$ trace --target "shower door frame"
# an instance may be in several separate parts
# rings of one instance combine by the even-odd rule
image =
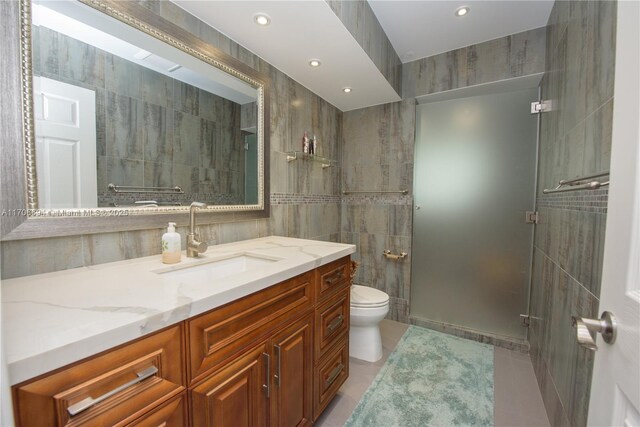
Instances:
[[[528,287],[525,291],[526,301],[524,305],[526,312],[521,314],[521,326],[527,328],[522,340],[506,335],[496,334],[467,327],[414,316],[411,310],[413,294],[408,305],[408,315],[409,323],[434,329],[439,331],[504,347],[528,351],[529,328],[529,318],[531,310],[531,298],[533,274],[533,256],[535,240],[536,221],[531,226],[531,243],[529,249],[529,273],[526,282]],[[516,78],[484,85],[480,87],[475,86],[447,91],[415,98],[419,104],[431,102],[436,102],[467,98],[499,92],[510,92],[537,88],[537,99],[531,99],[532,103],[542,101],[541,85],[542,73],[537,75],[521,78]],[[531,195],[534,212],[538,212],[537,198],[539,181],[541,118],[542,112],[538,112],[536,116],[536,125],[533,193]],[[414,210],[419,208],[415,200],[417,180],[415,175],[417,168],[415,162],[412,193]],[[414,252],[412,256],[411,274],[412,290],[415,283],[414,264]],[[417,164],[417,131],[414,146],[414,160]],[[412,214],[412,241],[415,237],[415,220]],[[415,124],[417,128],[420,111],[417,107]],[[434,101],[419,102],[421,100],[427,100],[433,96]]]

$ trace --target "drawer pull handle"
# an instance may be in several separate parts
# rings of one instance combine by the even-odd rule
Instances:
[[[344,367],[344,365],[343,364],[339,364],[339,365],[335,367],[325,382],[326,387],[329,387],[338,377],[342,371]]]
[[[266,369],[266,373],[265,377],[266,377],[265,383],[262,387],[265,392],[266,398],[270,398],[270,381],[271,377],[270,370],[271,370],[270,363],[270,355],[267,353],[263,353],[263,359]]]
[[[334,332],[336,329],[342,325],[344,320],[344,316],[341,314],[336,318],[332,321],[330,323],[327,328],[330,334]]]
[[[330,286],[331,286],[337,283],[343,279],[344,277],[344,271],[341,269],[335,273],[331,276],[326,278],[324,283]]]
[[[274,377],[276,381],[276,385],[279,387],[281,384],[281,346],[278,345],[274,345],[277,361],[276,367],[277,371],[275,375],[274,373]]]
[[[68,407],[67,410],[70,416],[74,416],[120,392],[153,376],[158,372],[158,368],[156,366],[152,366],[136,373],[137,378],[126,383],[96,398],[89,397]]]

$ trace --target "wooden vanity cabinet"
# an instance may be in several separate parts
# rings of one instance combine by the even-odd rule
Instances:
[[[312,425],[313,421],[313,324],[313,313],[310,313],[299,320],[284,328],[270,339],[270,347],[272,356],[272,381],[270,397],[271,401],[271,426],[279,426],[283,427]]]
[[[267,351],[267,344],[264,342],[244,352],[240,357],[236,358],[208,377],[190,390],[192,421],[194,427],[214,426],[219,427],[246,427],[253,426],[260,427],[268,425],[268,400],[266,392],[266,384],[269,380],[268,376],[269,357]]]
[[[314,422],[318,418],[336,394],[348,377],[349,361],[349,351],[348,338],[350,323],[350,306],[351,264],[350,257],[345,257],[316,269],[317,296],[318,300],[314,313],[315,317],[314,356],[314,414]]]
[[[298,426],[311,425],[313,416],[313,387],[314,335],[315,271],[311,271],[218,308],[188,321],[190,357],[192,420],[194,426]]]
[[[177,325],[102,354],[61,369],[37,379],[13,388],[14,405],[17,425],[26,427],[69,426],[122,426],[132,424],[146,425],[140,418],[148,417],[157,408],[166,410],[165,403],[184,394],[185,388],[182,325]],[[167,419],[175,420],[172,425],[187,425],[186,411],[177,409],[177,414],[167,414]],[[77,411],[72,410],[87,398],[94,398],[97,402]]]
[[[190,390],[192,407],[192,426],[197,427],[212,427],[289,426],[301,426],[312,425],[313,318],[310,312],[300,319],[287,325],[274,334],[271,338],[248,350],[243,351],[241,356],[233,358],[221,368],[206,378]]]
[[[276,426],[281,427],[310,426],[335,395],[348,376],[348,351],[350,260],[348,256],[187,320],[178,325],[28,382],[14,387],[14,401],[18,426],[114,425],[149,426],[212,426],[223,427]],[[136,374],[154,366],[157,372],[73,417],[69,416],[67,408],[88,397],[94,398],[136,378]]]

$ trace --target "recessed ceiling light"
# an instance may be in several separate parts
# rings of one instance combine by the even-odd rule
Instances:
[[[352,88],[348,87],[346,87],[342,89],[344,91],[342,92],[348,93],[352,92]]]
[[[309,60],[309,65],[312,67],[319,67],[321,65],[321,61],[317,59],[313,59]]]
[[[270,24],[271,20],[269,16],[263,13],[259,13],[255,15],[254,14],[254,19],[255,23],[261,26],[266,26]]]
[[[469,13],[470,9],[468,6],[462,6],[455,10],[455,13],[454,11],[455,16],[460,17],[467,15]]]

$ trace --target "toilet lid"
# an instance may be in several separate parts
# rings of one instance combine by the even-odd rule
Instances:
[[[387,304],[389,300],[389,296],[384,292],[377,289],[365,286],[353,285],[351,288],[351,306],[362,307],[372,307],[383,306]]]

